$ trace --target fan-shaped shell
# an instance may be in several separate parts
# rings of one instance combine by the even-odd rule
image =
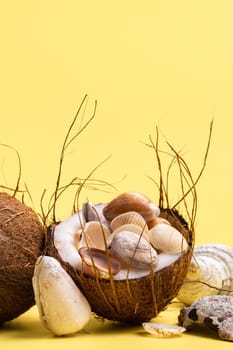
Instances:
[[[187,250],[188,245],[187,242],[181,233],[175,228],[169,225],[162,223],[158,224],[151,229],[150,229],[148,233],[150,242],[153,246],[154,247],[159,250],[166,253],[175,254],[181,253]]]
[[[83,263],[82,271],[86,274],[93,276],[98,276],[104,278],[108,278],[112,275],[116,274],[120,271],[121,267],[121,263],[120,262],[117,258],[112,256],[110,252],[107,251],[94,248],[83,247],[78,250],[81,257],[84,264]]]
[[[85,224],[84,231],[82,234],[78,247],[78,248],[85,247],[95,248],[104,250],[107,246],[107,242],[111,234],[111,232],[106,225],[102,224],[101,222],[95,221],[90,221]]]
[[[145,231],[148,230],[146,222],[144,218],[138,213],[134,211],[130,211],[121,214],[115,217],[111,222],[110,226],[112,231],[114,231],[120,227],[121,226],[127,224],[133,224],[138,226]]]
[[[233,248],[220,244],[205,244],[194,247],[194,254],[187,274],[186,279],[177,296],[180,301],[186,304],[191,304],[198,299],[202,297],[217,294],[224,294],[233,295]]]

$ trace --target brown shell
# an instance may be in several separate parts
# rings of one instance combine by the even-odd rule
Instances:
[[[45,234],[44,229],[35,212],[15,198],[6,193],[0,193],[0,324],[10,320],[20,315],[34,305],[34,295],[32,285],[32,277],[36,260],[41,253],[44,247],[44,240]]]
[[[111,320],[119,321],[128,324],[140,324],[149,320],[157,315],[177,294],[184,281],[189,265],[192,254],[194,242],[194,233],[190,232],[187,224],[177,211],[162,208],[160,216],[166,219],[183,234],[188,243],[188,249],[172,264],[154,273],[142,278],[125,280],[104,279],[97,276],[93,277],[84,275],[79,271],[70,266],[68,263],[61,261],[60,257],[53,243],[53,233],[55,225],[49,227],[47,234],[48,253],[60,260],[65,269],[68,271],[88,300],[91,305],[92,309],[97,315],[105,318]]]

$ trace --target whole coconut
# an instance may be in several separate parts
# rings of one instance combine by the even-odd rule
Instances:
[[[6,193],[0,193],[0,324],[13,319],[29,309],[34,303],[34,296],[32,284],[32,279],[35,263],[38,257],[44,248],[44,228],[35,212],[30,208],[15,198]]]

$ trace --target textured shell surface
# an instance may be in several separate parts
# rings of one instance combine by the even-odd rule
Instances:
[[[233,341],[233,299],[231,296],[221,295],[212,295],[203,297],[194,302],[191,306],[187,306],[182,308],[178,317],[179,324],[185,328],[190,329],[196,324],[201,324],[211,329],[216,332],[220,339],[228,341]]]
[[[148,234],[151,243],[154,247],[162,252],[166,253],[175,254],[185,252],[188,247],[187,241],[185,239],[181,233],[175,228],[169,225],[163,223],[159,223],[149,230]]]
[[[104,278],[108,278],[112,275],[116,274],[120,271],[121,267],[121,263],[120,262],[116,257],[112,256],[110,252],[108,251],[87,247],[83,247],[79,249],[79,253],[81,257],[83,262],[83,266],[82,267],[84,273],[87,274],[94,276],[98,276]]]
[[[158,337],[167,337],[175,335],[178,335],[186,331],[186,328],[182,327],[183,326],[172,325],[162,324],[150,322],[143,322],[142,325],[146,332],[147,332]]]
[[[155,266],[157,262],[157,252],[150,244],[147,240],[137,234],[131,232],[123,231],[116,234],[111,243],[111,250],[112,254],[116,256],[126,264],[132,266],[143,269],[147,269],[151,266]]]
[[[137,226],[138,226],[145,231],[147,231],[148,230],[146,222],[144,218],[138,213],[133,211],[129,211],[121,214],[115,217],[111,222],[110,226],[112,231],[116,230],[118,228],[123,225],[128,224],[133,224]]]
[[[110,230],[107,226],[100,222],[96,221],[91,221],[86,223],[79,243],[78,248],[85,247],[89,247],[94,248],[101,249],[105,250],[107,242],[111,234]]]
[[[177,296],[178,300],[188,305],[192,304],[193,302],[202,297],[219,294],[233,295],[233,248],[220,244],[216,244],[203,244],[195,247],[192,260],[187,274],[186,279]]]
[[[119,227],[115,230],[113,232],[109,238],[108,239],[108,247],[110,247],[113,239],[118,233],[126,231],[129,232],[131,232],[143,237],[144,238],[148,241],[149,241],[149,238],[147,232],[149,231],[144,231],[144,229],[136,225],[132,224],[126,224]]]
[[[43,325],[56,335],[63,335],[76,332],[83,328],[89,320],[91,316],[91,308],[87,300],[76,285],[68,273],[62,268],[60,264],[55,258],[47,256],[40,256],[37,260],[34,271],[33,279],[32,280],[36,303],[41,321]]]

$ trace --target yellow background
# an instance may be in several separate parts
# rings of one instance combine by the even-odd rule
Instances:
[[[206,169],[197,187],[198,195],[198,209],[196,227],[196,243],[215,242],[233,245],[232,225],[233,169],[232,155],[233,145],[232,130],[233,102],[233,5],[231,0],[211,1],[188,0],[100,1],[9,0],[0,2],[1,61],[0,68],[0,142],[16,148],[20,154],[22,165],[22,184],[26,182],[31,194],[35,210],[40,211],[40,198],[44,187],[50,195],[54,189],[58,170],[59,157],[64,138],[84,95],[88,93],[88,101],[76,128],[91,116],[95,99],[98,104],[95,117],[88,127],[70,146],[65,157],[62,180],[62,185],[75,176],[85,178],[105,157],[112,156],[95,173],[96,178],[112,183],[117,183],[118,193],[130,190],[141,191],[156,201],[157,190],[147,176],[157,179],[158,174],[153,152],[145,145],[150,134],[154,138],[157,125],[161,133],[161,142],[168,140],[177,150],[181,149],[195,179],[201,167],[208,137],[210,122],[214,116],[214,127]],[[1,347],[8,348],[28,349],[34,347],[57,349],[67,346],[71,349],[81,347],[100,349],[111,347],[131,346],[135,349],[153,348],[167,349],[171,347],[204,346],[227,348],[231,344],[218,341],[208,333],[199,336],[186,334],[179,338],[157,340],[142,334],[140,330],[122,328],[108,324],[102,327],[97,324],[89,328],[89,333],[81,333],[72,338],[62,339],[53,338],[39,323],[36,310],[33,309],[1,330],[0,337]],[[14,187],[18,174],[17,159],[14,153],[3,146],[1,152],[1,184]],[[107,202],[117,193],[108,193],[104,191],[83,190],[82,196],[94,202]],[[72,206],[69,196],[65,196],[59,203],[58,214],[60,220],[69,215]],[[161,316],[166,321],[177,322],[174,310]],[[177,189],[174,184],[172,191],[172,200],[176,201]]]

